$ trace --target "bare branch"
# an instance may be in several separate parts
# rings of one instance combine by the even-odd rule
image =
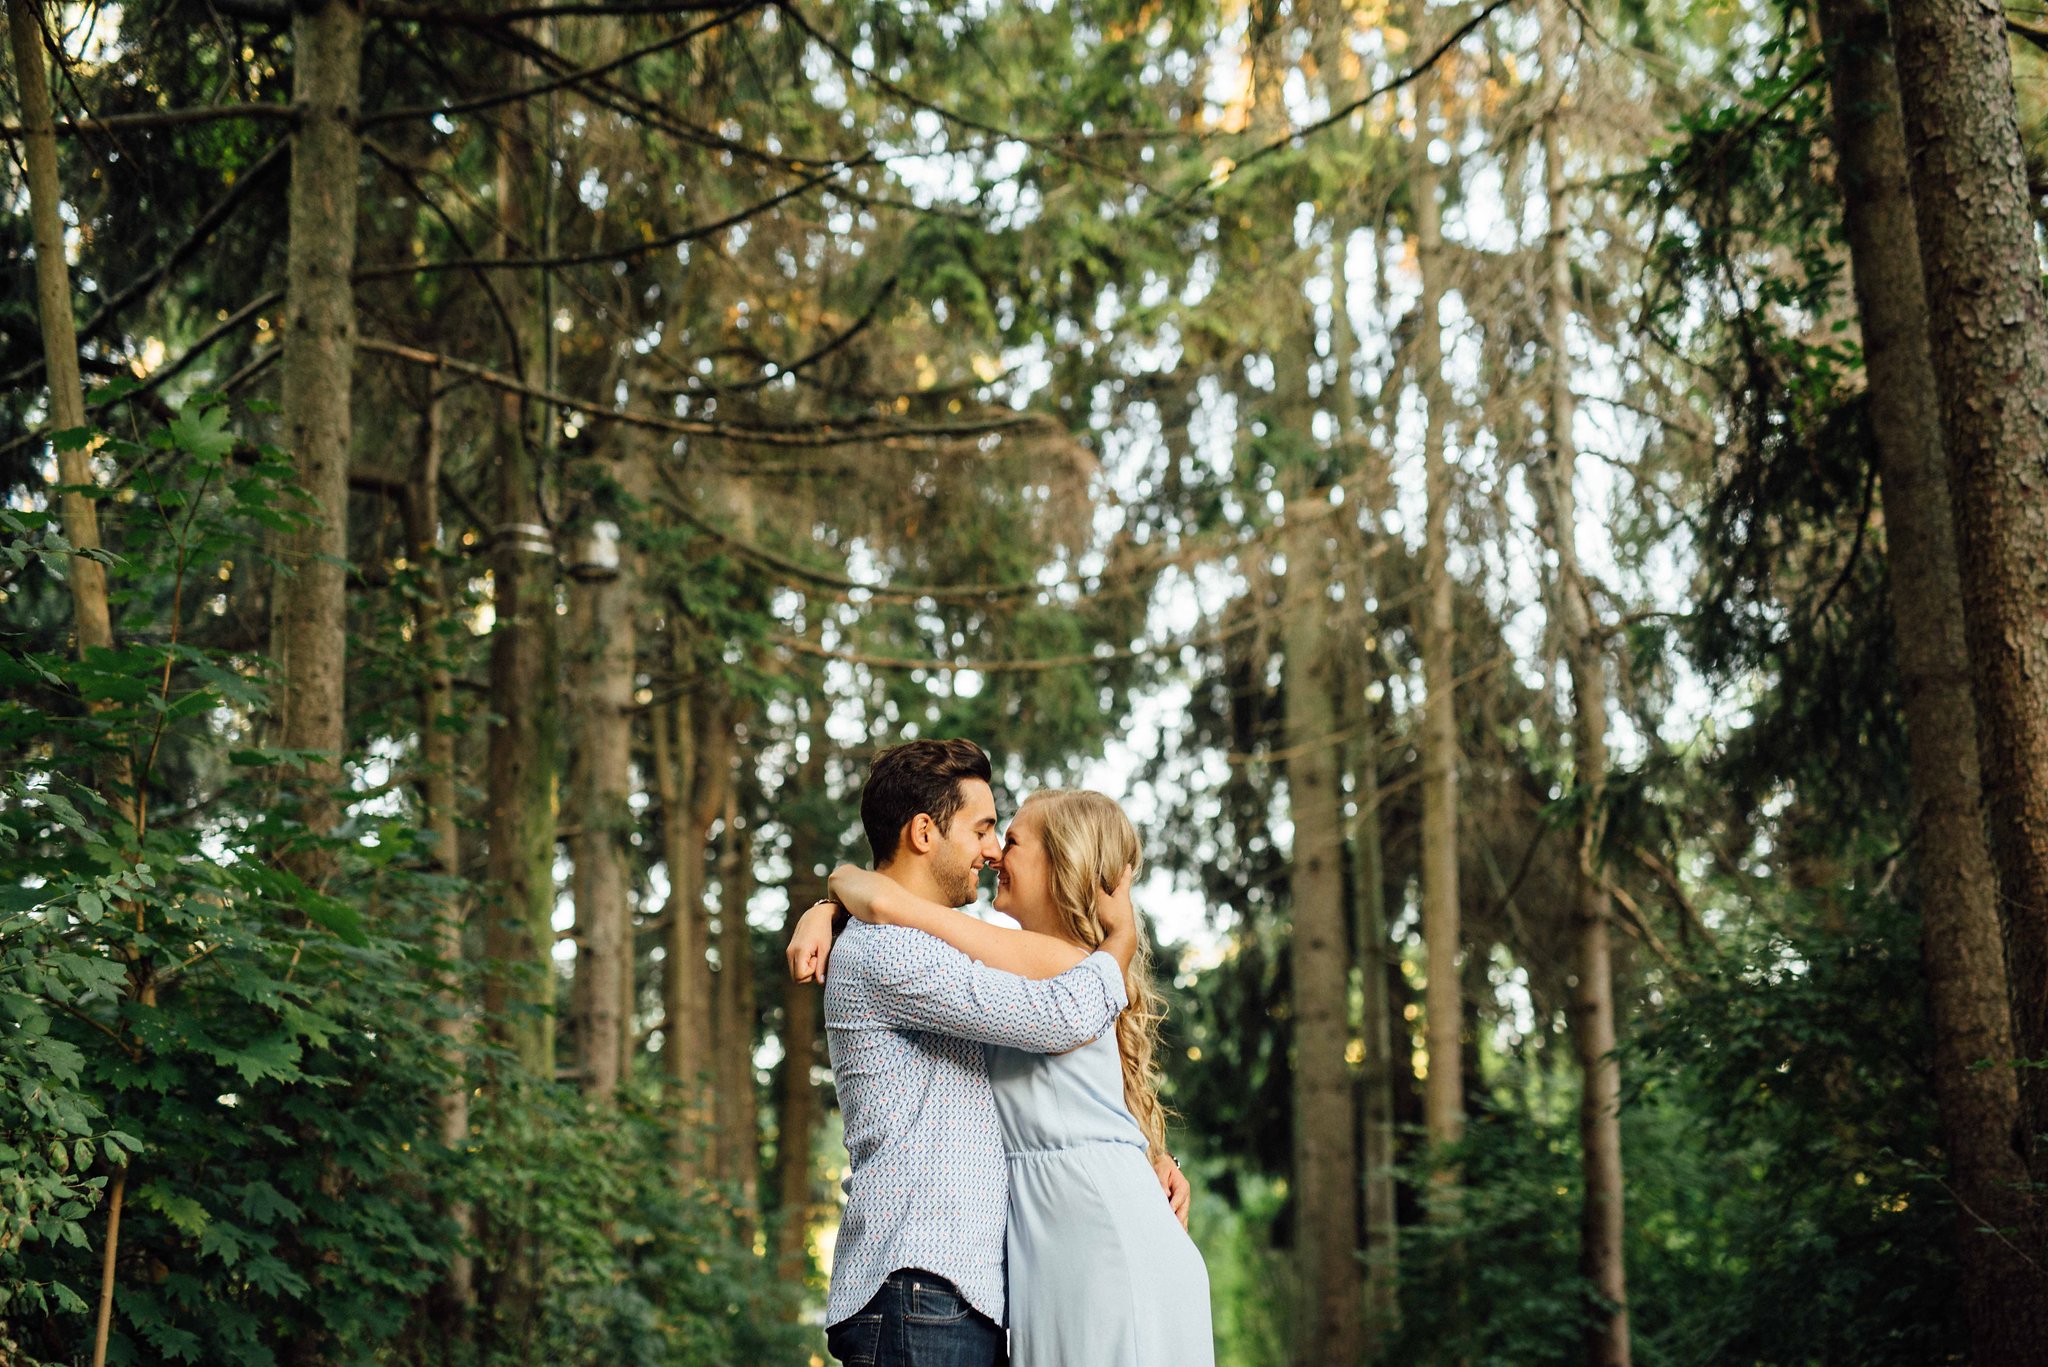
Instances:
[[[95,338],[119,312],[154,288],[164,277],[187,261],[232,215],[246,197],[273,171],[284,165],[289,139],[282,139],[240,175],[226,194],[200,218],[186,238],[159,262],[102,303],[95,313],[77,329],[80,343]],[[44,364],[40,357],[0,379],[0,387],[14,387],[42,373]]]
[[[486,29],[502,28],[513,23],[564,17],[609,17],[675,15],[715,12],[733,7],[729,0],[649,0],[645,3],[570,3],[515,6],[485,11],[468,11],[445,6],[394,3],[371,0],[365,11],[372,18]],[[264,0],[235,0],[240,5],[261,4]]]
[[[403,107],[370,113],[360,120],[359,128],[426,117],[454,115],[517,103],[585,81],[594,80],[606,74],[684,44],[706,32],[716,29],[774,0],[745,0],[739,5],[697,25],[630,50],[617,57],[589,67],[572,70],[516,90],[446,104]]]
[[[148,129],[185,126],[240,119],[295,123],[300,115],[296,105],[284,104],[241,103],[181,109],[145,111],[94,118],[60,120],[53,125],[58,136],[109,135],[128,129]],[[17,141],[24,136],[20,124],[0,124],[0,140]]]

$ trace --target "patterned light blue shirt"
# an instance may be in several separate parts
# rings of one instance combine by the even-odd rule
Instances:
[[[968,1302],[999,1325],[1005,1322],[1004,1248],[1007,1205],[1007,1163],[989,1075],[986,1044],[1042,1053],[1066,1052],[1101,1036],[1127,1003],[1117,961],[1100,950],[1057,978],[1037,981],[989,968],[923,931],[851,922],[841,934],[831,952],[824,1001],[827,1038],[850,1161],[827,1307],[828,1326],[860,1312],[894,1270],[916,1268],[950,1279]]]

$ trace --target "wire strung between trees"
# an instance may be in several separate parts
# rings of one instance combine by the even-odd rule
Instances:
[[[867,444],[890,447],[916,442],[954,443],[1014,432],[1058,432],[1058,424],[1042,414],[1010,412],[971,422],[840,425],[827,420],[799,427],[763,427],[705,419],[690,419],[614,407],[543,388],[464,359],[376,338],[360,338],[357,350],[462,374],[492,386],[600,419],[683,436],[748,442],[765,446],[812,448]]]
[[[665,504],[680,519],[743,557],[786,574],[848,594],[861,593],[880,601],[915,602],[922,600],[981,601],[1049,592],[1073,581],[1067,580],[1049,584],[1036,581],[938,586],[873,585],[813,567],[725,531],[687,506],[680,498]]]
[[[800,654],[877,670],[994,673],[1036,673],[1070,668],[1098,666],[1125,660],[1155,657],[1212,645],[1249,630],[1278,615],[1278,610],[1265,610],[1215,630],[1170,641],[1123,647],[1102,647],[1088,653],[1028,659],[979,660],[924,659],[875,655],[827,647],[797,636],[771,632],[765,639],[770,643]]]
[[[680,488],[676,471],[665,468],[659,473],[671,496],[661,502],[677,516],[737,554],[785,576],[782,586],[797,592],[826,591],[846,602],[856,593],[879,602],[914,603],[925,601],[987,602],[1008,597],[1037,596],[1073,587],[1084,602],[1129,596],[1145,573],[1223,559],[1257,548],[1288,527],[1336,515],[1341,505],[1322,497],[1301,498],[1286,505],[1286,519],[1248,532],[1187,539],[1176,548],[1162,547],[1114,567],[1121,582],[1114,590],[1103,587],[1111,571],[1047,581],[942,585],[874,584],[807,564],[723,529],[695,510],[696,499]],[[1380,602],[1382,612],[1397,609],[1420,591],[1411,591]],[[1387,551],[1388,543],[1380,542],[1366,548],[1362,560],[1376,559]],[[1342,489],[1363,476],[1363,471],[1331,486]],[[728,473],[743,478],[749,470],[735,470]]]
[[[873,162],[869,154],[829,167],[780,192],[709,223],[698,224],[641,241],[579,253],[552,256],[472,257],[374,265],[355,272],[357,282],[455,270],[492,270],[549,268],[621,262],[711,237],[823,185],[844,172]]]

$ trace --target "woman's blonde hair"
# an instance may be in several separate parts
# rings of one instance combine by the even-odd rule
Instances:
[[[1095,911],[1098,892],[1112,892],[1128,870],[1134,878],[1143,859],[1138,834],[1118,804],[1101,793],[1084,790],[1041,790],[1024,799],[1019,814],[1032,813],[1048,857],[1051,902],[1060,924],[1070,936],[1091,949],[1100,945],[1106,933]],[[1166,1153],[1166,1111],[1158,1096],[1161,1077],[1155,1061],[1165,1003],[1152,983],[1147,938],[1140,920],[1137,946],[1126,974],[1128,1005],[1115,1023],[1127,1103],[1156,1159]]]

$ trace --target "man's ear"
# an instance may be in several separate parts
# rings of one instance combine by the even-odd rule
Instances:
[[[938,838],[936,824],[928,813],[919,813],[911,819],[905,830],[904,842],[913,854],[920,855],[928,854]]]

